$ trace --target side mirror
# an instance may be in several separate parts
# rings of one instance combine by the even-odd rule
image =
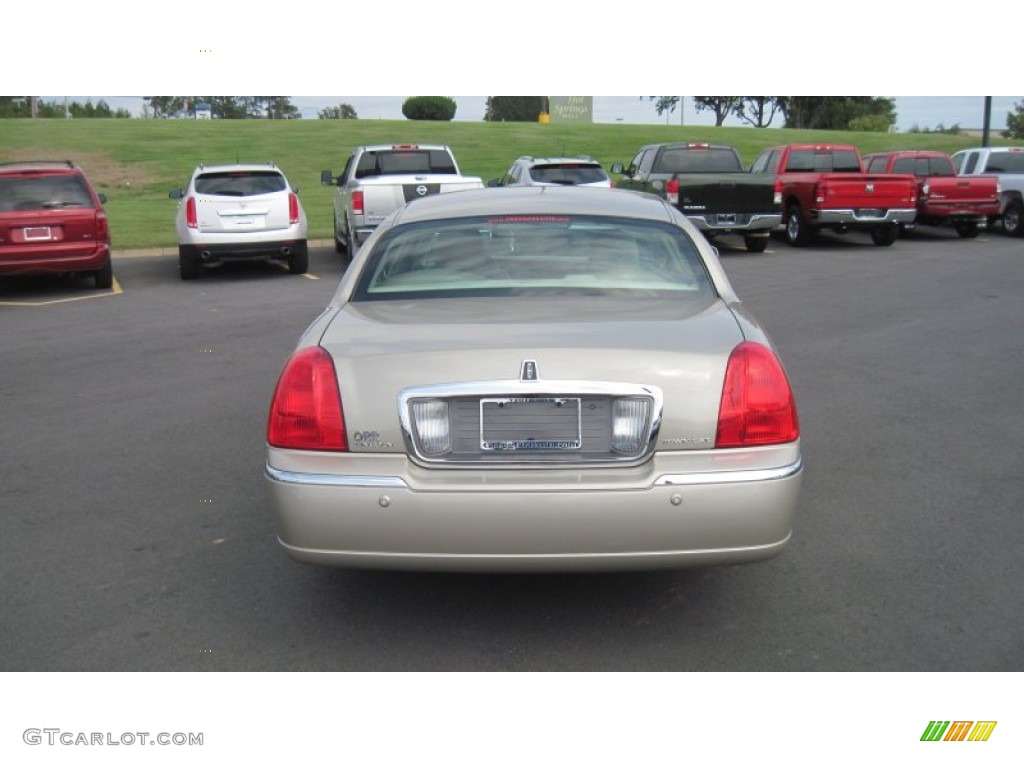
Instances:
[[[333,185],[336,181],[333,177],[332,171],[326,169],[321,171],[320,181],[322,185]]]
[[[617,162],[612,165],[610,169],[612,173],[623,174],[625,169],[622,164]]]
[[[101,204],[106,204],[107,202],[107,196],[103,193],[98,193],[98,197],[100,201]]]
[[[179,200],[184,196],[183,191],[179,188],[170,190],[169,194],[169,198]]]
[[[489,179],[486,185],[487,187],[492,188],[501,186],[499,178]]]

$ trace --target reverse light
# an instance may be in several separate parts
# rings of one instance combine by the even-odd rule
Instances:
[[[732,351],[727,366],[718,420],[715,448],[728,448],[788,443],[799,439],[798,416],[790,385],[780,362],[769,348],[753,342],[743,342]]]
[[[299,202],[297,196],[294,192],[289,192],[288,202],[289,202],[289,224],[298,224],[300,219],[299,208]]]
[[[679,181],[675,177],[667,181],[665,185],[665,189],[668,202],[673,205],[677,205],[679,201]]]
[[[451,432],[448,403],[443,400],[426,400],[412,402],[412,417],[421,451],[426,455],[434,456],[446,453],[451,450]]]
[[[827,182],[822,181],[817,184],[815,188],[815,199],[816,203],[825,203],[828,192]]]
[[[352,192],[351,201],[353,214],[360,215],[364,214],[364,192],[360,190],[357,190]]]
[[[187,198],[186,205],[186,224],[188,228],[198,228],[197,209],[195,198],[191,196]]]
[[[640,451],[647,433],[651,410],[651,400],[644,398],[620,398],[613,401],[612,414],[612,449],[617,452],[628,454],[634,454]]]
[[[268,418],[267,442],[274,447],[304,450],[347,451],[348,446],[339,388],[333,360],[327,351],[320,347],[308,347],[295,353],[287,363],[276,386]]]

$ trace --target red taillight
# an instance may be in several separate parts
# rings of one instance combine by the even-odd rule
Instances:
[[[669,203],[675,205],[679,203],[679,181],[675,177],[667,181],[665,185],[666,196]]]
[[[297,196],[294,192],[289,192],[289,223],[294,224],[298,223],[300,219],[299,210],[299,202]]]
[[[322,347],[308,347],[294,354],[286,365],[277,383],[268,418],[267,439],[269,444],[276,447],[306,450],[347,451],[348,447],[339,389],[333,361],[329,354]]]
[[[774,190],[773,201],[775,205],[782,205],[782,186],[781,179],[776,178],[774,186]]]
[[[96,216],[96,243],[107,243],[109,240],[109,224],[108,219],[105,213],[99,212]]]
[[[351,202],[352,204],[353,214],[362,215],[364,212],[364,192],[357,190],[352,193]]]
[[[815,201],[818,203],[825,203],[828,191],[826,182],[822,181],[817,184],[815,188]]]
[[[715,446],[719,448],[728,448],[786,443],[794,441],[800,436],[797,412],[790,385],[780,362],[770,349],[757,343],[743,342],[732,351],[727,367],[721,400]]]
[[[188,228],[197,228],[198,226],[196,201],[194,197],[188,197],[186,203],[186,223]]]

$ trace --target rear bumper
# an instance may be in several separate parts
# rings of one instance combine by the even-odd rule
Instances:
[[[945,202],[932,200],[921,205],[919,209],[919,216],[923,218],[939,219],[958,218],[975,219],[998,215],[1000,211],[999,201],[983,202]]]
[[[748,562],[777,556],[790,538],[802,477],[802,462],[796,445],[787,464],[777,467],[728,471],[662,472],[656,465],[643,484],[570,481],[571,473],[552,483],[502,483],[501,472],[494,473],[493,483],[447,484],[432,490],[400,474],[313,474],[283,470],[267,465],[266,475],[275,503],[280,541],[293,559],[322,565],[393,569],[500,571],[607,570],[658,568]]]
[[[183,244],[179,247],[184,253],[200,261],[207,262],[264,258],[286,258],[293,252],[307,247],[307,239],[280,239],[264,241],[198,243],[194,244]]]
[[[767,233],[781,225],[783,215],[779,214],[717,214],[687,215],[688,219],[703,232],[726,233],[734,232],[745,233],[762,232]]]
[[[915,220],[917,213],[916,208],[902,209],[875,209],[819,209],[812,213],[813,223],[817,225],[832,225],[853,228],[861,227],[868,228],[880,225],[890,224],[911,223]]]
[[[50,247],[30,250],[18,247],[0,247],[0,275],[22,275],[96,271],[102,267],[112,258],[109,244],[103,243],[86,253],[75,252],[82,250],[80,245]]]

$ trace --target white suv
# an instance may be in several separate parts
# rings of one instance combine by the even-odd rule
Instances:
[[[202,166],[195,169],[185,191],[172,189],[169,197],[179,200],[176,224],[181,279],[188,280],[199,277],[204,265],[213,266],[227,260],[258,258],[286,261],[292,274],[303,274],[308,270],[307,219],[296,192],[284,175],[273,163]]]
[[[612,187],[613,183],[601,165],[590,156],[544,158],[525,156],[517,159],[501,179],[491,180],[488,186],[539,186],[550,185]]]

